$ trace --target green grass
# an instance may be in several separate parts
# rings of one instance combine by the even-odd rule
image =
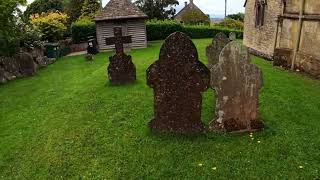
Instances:
[[[260,94],[260,114],[267,127],[263,132],[254,133],[254,141],[247,134],[237,135],[218,134],[210,133],[193,137],[168,134],[151,133],[146,124],[153,118],[153,90],[146,85],[145,69],[157,59],[161,42],[153,42],[148,49],[134,50],[131,54],[136,65],[138,80],[135,84],[123,86],[111,86],[107,80],[106,72],[109,53],[100,53],[92,64],[85,62],[83,56],[67,57],[42,70],[34,77],[16,80],[0,87],[0,179],[160,179],[298,179],[320,179],[320,82],[304,76],[273,67],[271,63],[255,57],[254,61],[264,72],[264,86]],[[211,89],[204,94],[203,109],[203,121],[207,123],[214,117],[214,94]],[[212,41],[209,39],[195,40],[201,59],[206,62],[204,49]]]

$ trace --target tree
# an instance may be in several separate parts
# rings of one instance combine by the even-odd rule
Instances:
[[[26,0],[3,0],[1,1],[0,2],[0,25],[1,23],[0,30],[0,56],[9,56],[15,53],[17,48],[19,45],[19,40],[20,30],[18,25],[19,19],[21,15],[21,11],[19,10],[18,6],[24,5],[26,4]]]
[[[93,19],[97,13],[100,8],[100,1],[98,0],[84,0],[83,6],[81,12],[81,17],[89,17]]]
[[[36,14],[31,17],[30,21],[34,29],[39,31],[43,34],[42,39],[42,40],[46,40],[50,42],[55,42],[63,38],[64,33],[66,33],[67,27],[66,25],[67,23],[68,16],[65,14],[57,12],[51,12],[49,13]]]
[[[175,6],[180,4],[179,3],[177,0],[138,0],[134,3],[148,16],[149,19],[157,19],[161,20],[173,18],[176,12],[175,7]]]
[[[64,11],[69,17],[68,22],[69,20],[68,24],[72,24],[71,23],[76,21],[81,15],[82,8],[85,0],[65,0],[63,1]]]
[[[60,11],[58,12],[63,12],[63,4],[62,0],[35,0],[34,2],[27,6],[27,8],[25,12],[24,13],[24,20],[28,22],[31,15],[44,13],[51,12]]]
[[[232,14],[227,16],[227,18],[229,18],[243,22],[244,22],[244,20],[245,14],[243,13],[239,13],[235,14]]]

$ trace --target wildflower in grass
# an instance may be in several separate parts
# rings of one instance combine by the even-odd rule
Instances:
[[[251,138],[251,140],[254,140],[254,138]]]
[[[200,167],[204,165],[201,163],[198,164],[199,168]]]
[[[261,141],[257,141],[257,143],[261,143]]]
[[[303,166],[299,166],[300,169],[303,169]]]
[[[217,167],[213,167],[212,170],[217,170]]]
[[[249,135],[252,139],[253,135],[252,134]]]

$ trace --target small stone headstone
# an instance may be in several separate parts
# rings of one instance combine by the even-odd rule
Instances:
[[[108,59],[110,59],[110,63],[108,67],[108,76],[111,83],[116,84],[124,84],[134,82],[136,79],[136,70],[135,66],[132,61],[132,57],[128,55],[127,56],[124,52],[123,44],[126,43],[132,43],[131,36],[122,36],[122,31],[121,27],[115,27],[114,30],[114,37],[108,38],[106,38],[106,44],[109,45],[115,44],[115,46],[116,54],[113,56]]]
[[[165,41],[161,49],[159,59],[148,68],[147,73],[147,84],[154,89],[154,111],[155,117],[149,124],[150,128],[162,131],[180,133],[198,133],[204,131],[204,126],[201,120],[202,93],[209,88],[210,80],[210,72],[205,65],[198,60],[198,54],[195,46],[188,36],[181,32],[177,32],[170,35]]]
[[[265,125],[260,120],[258,115],[259,91],[263,84],[262,73],[258,67],[250,63],[250,59],[248,49],[244,46],[236,42],[231,42],[225,47],[221,53],[219,63],[213,66],[211,70],[211,85],[213,89],[215,89],[217,95],[216,112],[216,118],[210,124],[210,128],[216,131],[229,132],[236,132],[253,131],[262,129]]]
[[[234,32],[230,32],[229,37],[230,41],[235,41],[236,39],[236,33]]]
[[[206,54],[208,58],[208,65],[209,69],[214,65],[218,63],[219,61],[219,56],[222,50],[230,41],[227,36],[223,33],[218,33],[213,40],[211,45],[209,45],[206,49]]]
[[[31,54],[26,52],[20,52],[18,58],[18,62],[20,67],[20,71],[23,76],[31,76],[35,75],[37,70],[36,71],[36,66],[33,60],[33,58]]]

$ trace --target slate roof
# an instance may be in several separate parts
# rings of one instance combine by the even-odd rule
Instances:
[[[96,21],[113,20],[122,19],[143,18],[147,18],[147,15],[143,13],[140,9],[133,4],[132,4],[130,0],[110,0],[108,3],[102,10],[95,18],[95,22]]]

